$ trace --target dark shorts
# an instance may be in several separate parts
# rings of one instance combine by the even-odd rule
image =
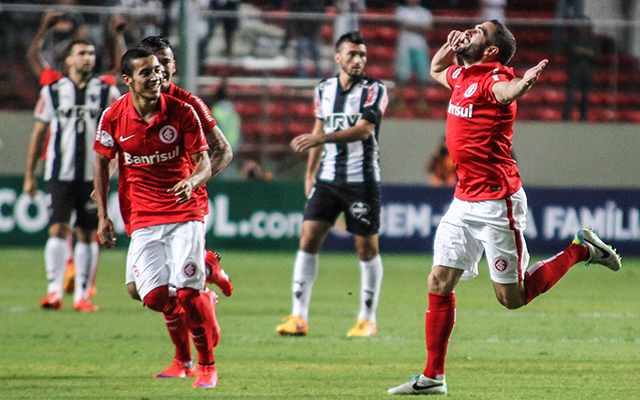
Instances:
[[[380,225],[380,192],[378,184],[351,184],[337,186],[327,182],[317,181],[307,202],[304,212],[304,220],[335,222],[342,212],[345,216],[347,231],[358,236],[370,236],[378,233]]]
[[[66,223],[70,222],[72,211],[76,210],[76,219],[75,226],[85,229],[96,229],[98,225],[97,207],[95,202],[90,196],[93,190],[93,182],[71,182],[49,181],[47,184],[47,192],[50,196],[50,203],[49,207],[50,217],[50,224],[59,223]]]

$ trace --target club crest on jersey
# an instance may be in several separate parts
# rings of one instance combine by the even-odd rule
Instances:
[[[476,92],[478,85],[478,83],[475,83],[472,85],[465,91],[464,96],[465,97],[470,97]]]
[[[110,148],[114,146],[114,140],[112,136],[106,131],[102,130],[99,135],[98,139],[103,146],[108,147]]]
[[[457,78],[462,71],[462,67],[458,68],[452,75],[452,78],[455,79]]]
[[[161,141],[167,144],[173,143],[177,138],[178,134],[176,128],[170,125],[167,125],[162,128],[159,133],[159,137]]]
[[[370,208],[366,203],[360,202],[356,202],[351,205],[351,206],[349,210],[353,216],[354,216],[359,219],[369,213],[370,209]]]
[[[356,125],[359,120],[361,119],[362,115],[361,113],[353,114],[337,113],[329,115],[325,118],[325,127],[332,131],[340,130],[344,130]]]

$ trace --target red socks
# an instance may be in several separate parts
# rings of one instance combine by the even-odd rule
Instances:
[[[175,346],[175,359],[184,362],[188,362],[192,360],[191,347],[189,332],[189,328],[183,307],[177,303],[177,297],[170,297],[169,300],[172,306],[166,308],[172,308],[171,312],[164,311],[164,317],[167,328],[172,341]]]
[[[450,336],[454,326],[456,313],[455,306],[455,293],[445,294],[441,294],[429,293],[429,304],[425,320],[425,332],[427,352],[427,363],[423,374],[429,378],[435,379],[437,375],[444,375],[445,359]]]
[[[524,284],[525,288],[527,304],[541,294],[547,291],[559,281],[573,265],[579,262],[588,260],[589,256],[589,251],[587,247],[583,245],[573,243],[568,248],[554,256],[546,260],[535,263],[525,272]]]
[[[214,329],[213,306],[211,300],[205,293],[195,289],[188,288],[178,289],[178,302],[183,308],[186,314],[186,318],[198,355],[198,363],[205,365],[213,364],[215,362],[213,350],[214,345],[213,341]]]

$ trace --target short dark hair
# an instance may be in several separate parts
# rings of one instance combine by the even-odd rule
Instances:
[[[352,31],[342,35],[338,40],[335,45],[335,52],[338,53],[341,45],[346,42],[351,43],[358,45],[365,45],[365,43],[361,32],[357,31]]]
[[[144,58],[155,55],[146,49],[137,47],[129,50],[122,56],[121,63],[121,71],[122,75],[133,76],[133,69],[134,71],[133,61],[137,59]]]
[[[168,39],[162,36],[150,36],[145,38],[139,43],[138,47],[145,49],[150,52],[155,54],[157,51],[169,48],[169,49],[173,50],[171,45]]]
[[[517,45],[516,40],[512,33],[499,21],[494,19],[490,21],[495,25],[496,30],[491,37],[489,43],[491,45],[495,45],[499,50],[496,60],[503,65],[507,64],[513,56],[516,50]]]
[[[77,45],[81,45],[94,46],[92,43],[87,40],[83,39],[77,39],[72,41],[67,45],[66,50],[66,55],[67,57],[72,55],[73,47]]]

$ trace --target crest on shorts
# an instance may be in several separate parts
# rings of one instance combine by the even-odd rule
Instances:
[[[193,277],[196,273],[197,269],[195,265],[192,263],[187,263],[183,268],[183,270],[184,274],[188,277]]]
[[[349,210],[353,216],[354,216],[359,219],[368,214],[371,208],[365,203],[361,202],[356,202],[351,205],[351,206]]]
[[[499,258],[494,261],[494,267],[496,271],[501,272],[501,273],[506,271],[508,268],[508,264],[507,260]]]
[[[159,137],[161,141],[167,144],[173,143],[177,138],[178,134],[176,128],[170,125],[167,125],[162,128],[159,133]]]

